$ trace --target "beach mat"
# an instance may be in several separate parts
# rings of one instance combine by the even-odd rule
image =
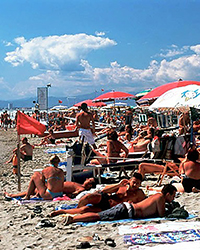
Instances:
[[[191,229],[187,230],[177,231],[167,232],[155,233],[139,234],[125,235],[124,237],[124,241],[126,244],[141,245],[152,243],[167,244],[173,244],[178,243],[191,241],[195,241],[200,240],[200,229]]]
[[[52,154],[65,153],[66,153],[66,149],[64,148],[52,148],[54,149],[49,149],[44,151],[45,153]]]
[[[179,221],[175,220],[177,221],[169,221],[162,223],[156,223],[140,224],[134,223],[127,225],[120,225],[118,228],[119,235],[123,235],[138,234],[156,233],[161,232],[166,232],[183,230],[196,229],[200,229],[200,222],[198,221]]]
[[[151,222],[156,221],[170,221],[179,220],[175,218],[173,218],[157,217],[156,218],[136,219],[125,219],[121,220],[105,221],[89,222],[77,222],[78,225],[87,226],[93,226],[93,225],[109,223],[109,224],[116,223],[122,223],[138,221],[153,221]],[[189,214],[188,218],[185,219],[192,219],[196,217],[196,215],[190,214]]]

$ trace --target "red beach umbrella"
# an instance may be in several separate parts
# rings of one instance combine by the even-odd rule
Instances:
[[[185,81],[179,80],[179,81],[166,84],[165,84],[154,89],[150,92],[145,95],[136,102],[141,103],[139,102],[144,101],[146,99],[150,100],[151,99],[155,99],[159,97],[166,92],[172,89],[182,87],[189,85],[195,84],[196,85],[200,85],[200,82],[196,81]]]
[[[131,94],[123,92],[117,92],[114,91],[110,92],[103,94],[98,97],[97,96],[94,100],[93,98],[93,102],[97,102],[104,101],[104,102],[109,101],[121,100],[125,100],[129,98],[135,98],[135,96]]]
[[[89,107],[102,107],[107,105],[103,102],[100,102],[96,103],[92,101],[94,100],[89,99],[87,100],[85,100],[78,103],[74,105],[76,107],[81,106],[82,103],[86,103]]]

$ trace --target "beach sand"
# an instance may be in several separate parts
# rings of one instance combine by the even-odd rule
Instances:
[[[80,244],[80,239],[86,236],[92,237],[94,234],[98,234],[101,240],[89,242],[93,246],[89,249],[111,249],[112,247],[106,245],[103,241],[107,238],[111,238],[115,240],[116,246],[114,249],[128,249],[127,245],[123,243],[123,236],[118,234],[118,223],[104,224],[84,227],[75,224],[66,226],[62,224],[63,217],[47,218],[47,214],[54,210],[55,207],[61,204],[65,204],[67,201],[47,202],[20,205],[12,201],[7,201],[4,199],[3,192],[5,190],[10,193],[14,193],[18,192],[17,177],[13,176],[11,163],[6,165],[3,163],[9,159],[13,148],[15,148],[17,144],[17,134],[15,130],[11,129],[7,131],[0,130],[0,162],[1,166],[0,171],[0,191],[1,195],[0,210],[0,249],[20,249],[63,249],[67,250],[72,249],[76,249],[76,246]],[[30,178],[33,173],[33,169],[44,168],[45,164],[48,164],[51,155],[44,152],[45,148],[34,148],[34,160],[25,163],[21,161],[21,171],[23,175],[21,178],[21,190],[26,192]],[[200,209],[199,205],[200,201],[200,193],[185,193],[178,196],[175,200],[185,207],[190,213],[198,215],[192,220],[197,221],[200,216]],[[37,228],[38,223],[43,219],[48,219],[55,224],[55,227],[51,227]],[[27,136],[31,144],[40,142],[40,138]],[[39,214],[34,213],[34,207],[39,204],[42,208],[42,212]],[[142,186],[151,185],[156,182],[151,180],[144,181]],[[58,154],[62,161],[66,161],[65,154]],[[141,221],[135,221],[139,224],[148,223]],[[170,181],[165,178],[165,182]]]

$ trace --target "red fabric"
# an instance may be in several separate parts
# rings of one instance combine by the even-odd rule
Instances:
[[[59,103],[62,103],[62,100],[58,100]]]
[[[102,102],[97,103],[93,102],[90,98],[89,100],[86,100],[78,103],[74,105],[76,107],[81,106],[82,103],[86,103],[89,107],[101,107],[106,106],[106,104]]]
[[[98,97],[94,99],[93,98],[93,102],[106,101],[112,101],[116,99],[120,100],[121,99],[135,98],[135,96],[131,94],[123,92],[118,92],[112,91],[114,92],[109,92],[101,95]]]
[[[77,125],[68,125],[67,124],[66,129],[71,131],[75,130],[76,126]]]
[[[150,99],[157,98],[169,90],[180,87],[182,87],[193,84],[200,85],[200,82],[194,81],[177,81],[179,82],[174,82],[166,84],[165,84],[154,89],[145,95],[142,98],[141,97],[139,101],[146,99]]]
[[[17,113],[17,131],[18,135],[23,134],[31,134],[42,135],[46,129],[46,126],[40,123],[40,122],[33,118],[19,111]]]

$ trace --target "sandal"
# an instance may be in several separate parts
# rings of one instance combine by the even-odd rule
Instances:
[[[116,246],[116,244],[114,240],[115,239],[110,238],[106,238],[108,239],[105,239],[105,244],[109,246],[114,247]]]
[[[84,249],[92,247],[91,246],[89,242],[87,241],[83,241],[85,242],[82,242],[78,245],[75,247],[78,249]]]

